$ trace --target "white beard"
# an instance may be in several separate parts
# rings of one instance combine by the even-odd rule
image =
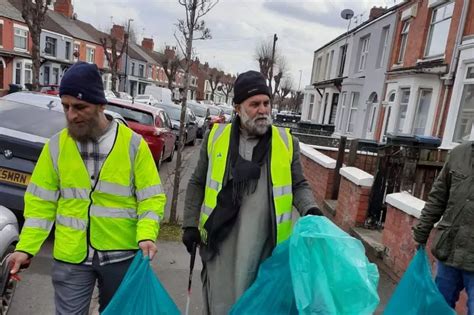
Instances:
[[[272,123],[271,115],[259,115],[252,119],[248,116],[243,106],[242,109],[239,115],[240,115],[242,126],[252,135],[261,136],[265,134]]]

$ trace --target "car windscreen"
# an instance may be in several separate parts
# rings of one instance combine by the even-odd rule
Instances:
[[[210,107],[209,110],[210,110],[210,114],[214,116],[218,116],[220,114],[220,110],[216,108]]]
[[[233,108],[221,107],[225,114],[230,115],[232,115],[233,111]]]
[[[0,100],[0,133],[10,133],[20,135],[31,135],[38,139],[37,137],[48,139],[62,129],[66,127],[66,121],[64,113],[62,110],[50,109],[43,107],[4,100]]]
[[[207,108],[205,107],[200,106],[192,104],[188,104],[187,106],[194,112],[196,116],[205,118],[207,114]]]
[[[154,126],[154,122],[153,115],[150,113],[145,112],[138,109],[134,109],[113,104],[109,103],[106,107],[107,109],[115,112],[118,113],[127,120],[130,121],[139,123],[145,125]]]
[[[169,106],[161,105],[157,105],[156,107],[164,109],[167,113],[169,115],[170,119],[180,121],[181,112],[181,108],[179,107]]]

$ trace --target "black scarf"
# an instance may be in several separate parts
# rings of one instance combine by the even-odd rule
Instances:
[[[240,120],[238,116],[232,122],[229,154],[231,171],[231,175],[230,179],[218,194],[217,199],[217,203],[215,208],[204,225],[204,228],[207,232],[207,244],[201,251],[201,255],[204,261],[210,260],[218,251],[219,244],[227,237],[233,226],[239,212],[243,199],[245,195],[253,194],[256,190],[262,167],[267,159],[270,148],[271,130],[270,126],[267,132],[261,137],[258,143],[253,150],[252,161],[245,160],[239,153],[240,133]]]

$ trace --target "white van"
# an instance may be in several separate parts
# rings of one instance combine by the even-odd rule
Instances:
[[[158,102],[163,103],[172,103],[172,92],[167,88],[160,87],[153,85],[147,85],[145,88],[145,93],[143,94],[152,95]]]

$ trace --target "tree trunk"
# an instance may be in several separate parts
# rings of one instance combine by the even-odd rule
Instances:
[[[114,93],[117,92],[116,84],[118,79],[118,75],[117,72],[113,71],[112,70],[111,77],[111,82],[112,84],[111,89]]]
[[[40,55],[40,33],[38,32],[34,32],[30,35],[32,35],[32,51],[31,49],[32,55],[32,90],[35,91],[39,90],[39,77],[41,64]]]
[[[179,189],[181,177],[181,173],[182,151],[185,143],[184,134],[184,126],[186,111],[187,92],[190,85],[190,73],[192,54],[192,49],[194,33],[194,27],[197,4],[198,0],[193,0],[193,5],[191,9],[189,20],[192,24],[189,28],[188,36],[186,39],[186,54],[185,83],[182,98],[182,105],[180,118],[179,139],[175,171],[175,175],[173,189],[170,213],[170,224],[177,224],[177,205],[179,194]]]

